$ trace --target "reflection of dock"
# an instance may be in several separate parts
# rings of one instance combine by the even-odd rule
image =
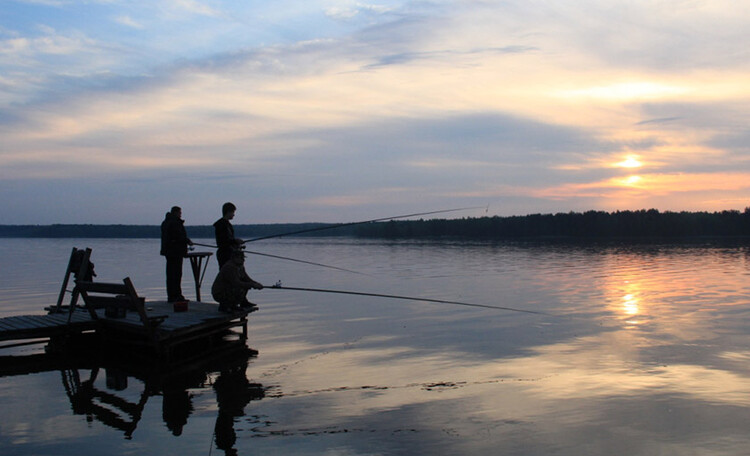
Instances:
[[[225,418],[241,416],[249,401],[262,399],[266,393],[264,387],[247,379],[247,367],[255,352],[236,340],[217,344],[212,351],[204,351],[187,361],[166,363],[154,358],[147,360],[132,356],[127,350],[114,357],[108,346],[98,346],[94,341],[83,338],[76,342],[75,350],[24,356],[0,356],[0,377],[54,371],[59,371],[73,414],[85,416],[87,421],[95,421],[122,432],[125,438],[132,439],[143,416],[150,397],[161,396],[162,418],[173,435],[180,435],[193,410],[191,390],[213,388],[217,396],[216,445],[218,449],[232,448],[234,441],[234,420]],[[89,334],[87,338],[96,338],[95,334]]]
[[[219,312],[216,304],[193,301],[184,304],[181,308],[165,301],[148,301],[138,295],[132,282],[126,277],[122,282],[112,283],[94,281],[93,266],[89,261],[91,249],[79,250],[74,248],[70,259],[57,304],[47,309],[51,312],[46,315],[28,315],[0,318],[0,341],[20,341],[32,339],[50,339],[59,341],[78,337],[87,332],[95,332],[103,341],[139,347],[166,357],[194,341],[200,341],[205,348],[220,340],[233,328],[241,328],[241,334],[236,334],[243,343],[247,337],[247,311],[228,313]],[[207,258],[209,254],[194,254],[191,260],[198,297],[202,276],[199,261]],[[71,290],[66,290],[71,276],[75,277],[75,284]],[[66,293],[70,293],[70,305],[63,305]],[[84,304],[78,304],[81,297]]]

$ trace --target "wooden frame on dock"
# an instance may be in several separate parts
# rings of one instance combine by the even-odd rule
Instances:
[[[71,252],[68,264],[58,297],[56,305],[46,309],[50,313],[63,313],[65,294],[67,292],[71,293],[71,298],[68,305],[68,322],[72,319],[73,312],[76,308],[79,295],[79,290],[74,286],[72,290],[67,289],[72,274],[75,280],[86,280],[91,281],[95,275],[93,268],[94,266],[90,260],[92,249],[88,248],[84,249],[78,249],[74,247]]]
[[[125,315],[129,311],[135,311],[139,316],[145,332],[153,339],[155,329],[168,315],[161,315],[151,316],[147,315],[145,307],[145,298],[139,297],[130,278],[126,277],[122,284],[76,280],[76,287],[83,299],[87,309],[93,320],[99,320],[97,309],[104,309],[107,317],[115,319]]]

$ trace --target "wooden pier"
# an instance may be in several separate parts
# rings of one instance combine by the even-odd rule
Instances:
[[[95,329],[95,321],[87,314],[83,312],[75,312],[70,320],[66,314],[29,315],[0,318],[0,341],[35,339],[44,339],[63,336],[72,333],[79,333]]]
[[[89,270],[91,249],[81,250],[73,249],[57,305],[48,308],[48,315],[28,315],[0,318],[0,342],[16,341],[15,344],[0,346],[0,348],[12,346],[29,340],[46,339],[61,341],[87,333],[94,332],[103,343],[132,346],[145,353],[152,353],[168,358],[183,346],[192,346],[194,342],[206,350],[231,335],[243,343],[247,340],[247,311],[239,310],[231,313],[219,312],[217,304],[191,301],[177,305],[163,301],[148,301],[138,295],[129,277],[118,283],[110,283],[93,281],[93,271]],[[75,285],[72,290],[65,290],[71,276],[75,276]],[[64,296],[69,292],[71,296],[70,305],[63,305]],[[233,328],[240,328],[242,332],[236,333]],[[77,304],[80,297],[84,305]],[[196,288],[200,286],[196,276]]]
[[[233,328],[238,328],[242,331],[235,334],[239,340],[247,340],[247,312],[222,313],[217,311],[217,303],[188,302],[188,310],[175,312],[172,304],[165,301],[145,301],[146,314],[165,318],[151,330],[147,330],[143,325],[137,312],[128,312],[122,317],[110,317],[106,315],[106,309],[96,309],[97,319],[93,319],[84,309],[77,309],[69,316],[67,312],[43,315],[25,315],[0,318],[0,341],[23,341],[43,339],[61,339],[71,337],[76,337],[85,332],[96,332],[103,342],[121,345],[132,345],[145,351],[168,356],[181,345],[192,341],[205,340],[204,348],[210,348],[215,337],[226,335]]]
[[[138,312],[128,312],[122,317],[115,318],[106,316],[106,310],[97,310],[99,326],[98,330],[104,342],[137,346],[154,350],[160,354],[168,356],[178,347],[193,341],[203,342],[202,348],[208,349],[215,344],[215,340],[228,334],[233,327],[242,330],[235,335],[243,342],[247,340],[247,311],[239,311],[231,313],[218,312],[218,304],[190,300],[186,311],[175,311],[173,304],[165,301],[145,301],[144,306],[147,316],[157,319],[161,322],[149,328],[144,326]]]

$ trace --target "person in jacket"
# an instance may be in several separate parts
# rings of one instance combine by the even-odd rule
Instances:
[[[242,248],[243,240],[234,237],[234,229],[230,221],[235,217],[236,207],[233,203],[227,202],[222,207],[222,217],[213,224],[215,231],[215,238],[218,250],[216,256],[219,265],[219,269],[230,260],[233,251]]]
[[[240,250],[234,250],[231,255],[230,260],[225,263],[221,268],[214,281],[211,289],[214,300],[219,303],[219,311],[226,312],[231,312],[239,310],[246,310],[250,312],[254,311],[258,309],[257,305],[249,302],[246,297],[247,293],[249,289],[263,289],[263,285],[255,281],[249,277],[244,267],[244,253]]]
[[[181,284],[183,265],[183,258],[187,256],[188,246],[194,244],[187,236],[182,218],[182,211],[180,207],[174,206],[166,215],[164,220],[161,225],[161,247],[160,254],[166,258],[166,281],[168,302],[184,301],[185,297],[182,295]]]

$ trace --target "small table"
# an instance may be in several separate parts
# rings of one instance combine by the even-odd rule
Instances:
[[[212,255],[212,252],[189,252],[186,257],[189,259],[193,275],[195,281],[196,299],[197,301],[201,301],[200,289],[208,265],[208,261],[203,261]]]

